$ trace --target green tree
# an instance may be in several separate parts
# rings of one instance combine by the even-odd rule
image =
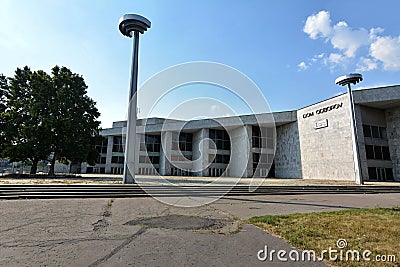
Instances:
[[[0,75],[0,156],[6,144],[6,129],[7,125],[6,120],[6,114],[5,114],[7,107],[7,97],[8,93],[7,89],[8,87],[8,83],[7,79],[4,75]]]
[[[48,108],[49,98],[48,92],[51,91],[51,79],[45,72],[41,71],[34,73],[27,67],[21,69],[17,69],[13,78],[9,79],[9,84],[7,87],[7,109],[5,113],[5,118],[7,125],[5,136],[9,142],[5,145],[4,154],[14,161],[25,161],[29,160],[32,162],[31,175],[36,173],[39,160],[46,159],[50,152],[50,140],[48,137],[48,127],[46,119],[50,113]]]
[[[68,68],[55,66],[52,70],[51,76],[41,70],[33,72],[27,67],[16,70],[14,77],[9,79],[9,84],[4,87],[7,94],[4,121],[8,121],[5,135],[10,141],[5,145],[4,154],[14,161],[24,161],[29,159],[32,163],[31,174],[35,174],[39,160],[46,160],[53,154],[49,174],[54,176],[54,168],[56,160],[65,163],[75,162],[79,163],[85,161],[92,163],[98,155],[95,151],[94,146],[98,137],[100,123],[97,119],[100,115],[93,100],[87,96],[87,86],[82,76],[71,72]]]
[[[71,72],[68,68],[55,66],[52,70],[53,94],[54,100],[50,106],[52,113],[48,123],[51,125],[51,138],[52,142],[51,149],[54,156],[51,163],[49,175],[54,175],[54,165],[56,160],[63,162],[75,162],[79,163],[85,161],[93,164],[98,155],[94,147],[99,135],[100,123],[97,119],[100,115],[96,107],[96,103],[91,98],[87,96],[87,86],[82,76]]]

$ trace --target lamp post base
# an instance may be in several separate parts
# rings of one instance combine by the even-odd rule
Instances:
[[[123,184],[134,184],[136,183],[134,178],[128,170],[125,174],[124,172],[123,179]]]

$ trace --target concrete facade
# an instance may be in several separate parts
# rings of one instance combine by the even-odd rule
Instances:
[[[137,121],[137,152],[134,166],[136,174],[145,175],[214,176],[249,177],[267,177],[339,180],[355,181],[356,176],[353,147],[350,108],[347,94],[342,94],[298,110],[273,113],[188,121],[170,120],[157,118],[141,119]],[[358,144],[358,151],[363,179],[384,181],[389,180],[400,181],[400,85],[354,91]],[[114,122],[112,128],[102,130],[103,141],[99,163],[94,166],[82,165],[82,172],[109,173],[122,174],[123,164],[126,122]]]

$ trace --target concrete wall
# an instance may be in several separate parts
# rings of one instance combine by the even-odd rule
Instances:
[[[277,127],[276,131],[277,137],[275,159],[275,176],[279,178],[302,178],[302,170],[301,161],[300,144],[298,128],[298,122],[294,122]]]
[[[302,174],[304,179],[319,179],[346,180],[355,181],[355,173],[353,155],[351,132],[351,118],[347,93],[299,110],[297,114],[301,157]],[[317,129],[315,127],[315,123],[326,119],[328,122],[328,127]]]
[[[387,131],[388,139],[390,150],[391,157],[393,165],[393,172],[395,181],[400,181],[400,107],[390,109],[386,110]]]

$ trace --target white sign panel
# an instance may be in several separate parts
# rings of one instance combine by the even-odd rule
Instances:
[[[328,127],[328,119],[323,119],[325,120],[322,120],[315,122],[314,128],[316,129],[320,129],[323,128]]]

